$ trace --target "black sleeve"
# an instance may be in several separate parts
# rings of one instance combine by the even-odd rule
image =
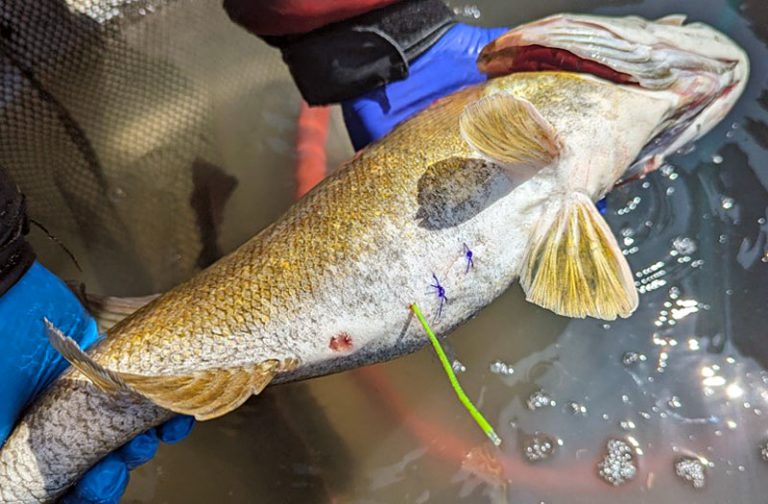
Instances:
[[[29,229],[24,196],[19,189],[0,168],[0,296],[13,286],[32,264],[35,258],[34,251],[24,238]]]
[[[389,82],[407,77],[410,63],[438,40],[455,22],[454,13],[440,0],[410,0],[396,3],[344,21],[332,24],[306,34],[295,36],[263,37],[269,44],[279,47],[294,79],[304,99],[311,105],[327,104],[353,98]]]

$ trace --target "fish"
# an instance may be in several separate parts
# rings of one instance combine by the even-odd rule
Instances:
[[[223,259],[119,321],[86,353],[67,335],[48,322],[48,340],[72,365],[29,409],[0,451],[0,503],[50,502],[63,494],[93,464],[137,434],[182,412],[203,421],[229,413],[268,385],[300,380],[391,359],[417,350],[429,342],[408,307],[418,303],[437,334],[447,335],[518,281],[528,301],[562,315],[610,320],[630,316],[639,303],[630,268],[606,222],[593,204],[619,183],[638,178],[659,167],[667,156],[705,134],[727,114],[745,88],[749,72],[748,57],[736,43],[709,26],[671,15],[657,20],[561,14],[516,27],[482,49],[477,66],[492,78],[442,98],[363,150],[296,203],[282,217]]]

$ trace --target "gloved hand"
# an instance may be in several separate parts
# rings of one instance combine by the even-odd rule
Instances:
[[[77,340],[84,349],[99,339],[96,323],[65,284],[36,261],[19,280],[0,299],[0,446],[4,443],[23,411],[67,366],[66,361],[49,345],[43,321],[45,316],[64,332]],[[73,503],[117,503],[124,492],[128,482],[130,470],[148,461],[155,455],[159,442],[174,443],[188,435],[194,422],[191,417],[179,416],[159,427],[143,433],[95,465],[62,501]]]
[[[458,24],[452,27],[431,47],[410,65],[409,75],[406,79],[388,83],[361,96],[342,103],[344,120],[354,148],[358,150],[385,135],[398,124],[426,107],[436,100],[466,86],[485,81],[487,77],[477,69],[476,60],[483,47],[506,32],[508,28],[489,28]],[[606,198],[597,202],[597,207],[601,214],[605,214],[607,209]]]
[[[446,31],[444,35],[424,53],[411,63],[408,77],[403,80],[391,82],[354,99],[342,103],[345,122],[354,147],[357,150],[387,134],[393,127],[426,107],[436,100],[463,87],[484,81],[487,77],[476,68],[476,60],[482,48],[508,30],[504,28],[488,28],[457,24]]]

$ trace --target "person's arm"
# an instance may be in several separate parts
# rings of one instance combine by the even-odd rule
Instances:
[[[440,0],[414,0],[395,2],[391,0],[346,0],[322,1],[296,0],[284,2],[265,0],[224,0],[224,6],[231,18],[246,29],[279,48],[295,82],[305,100],[312,106],[339,102],[357,97],[383,85],[406,78],[409,74],[411,63],[419,58],[455,24],[453,12]]]
[[[85,347],[97,341],[99,336],[95,322],[69,288],[36,260],[34,252],[25,239],[28,228],[24,198],[20,191],[0,170],[0,448],[25,410],[68,365],[49,344],[43,321],[46,317]],[[125,490],[130,470],[144,463],[153,457],[160,441],[175,442],[188,435],[193,423],[189,417],[177,417],[166,424],[140,435],[95,465],[72,490],[63,502],[82,503],[117,503]]]

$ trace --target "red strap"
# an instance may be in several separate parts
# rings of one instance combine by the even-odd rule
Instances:
[[[258,35],[284,35],[305,33],[329,24],[347,19],[396,2],[401,0],[225,0],[224,5],[230,16],[249,31]]]

